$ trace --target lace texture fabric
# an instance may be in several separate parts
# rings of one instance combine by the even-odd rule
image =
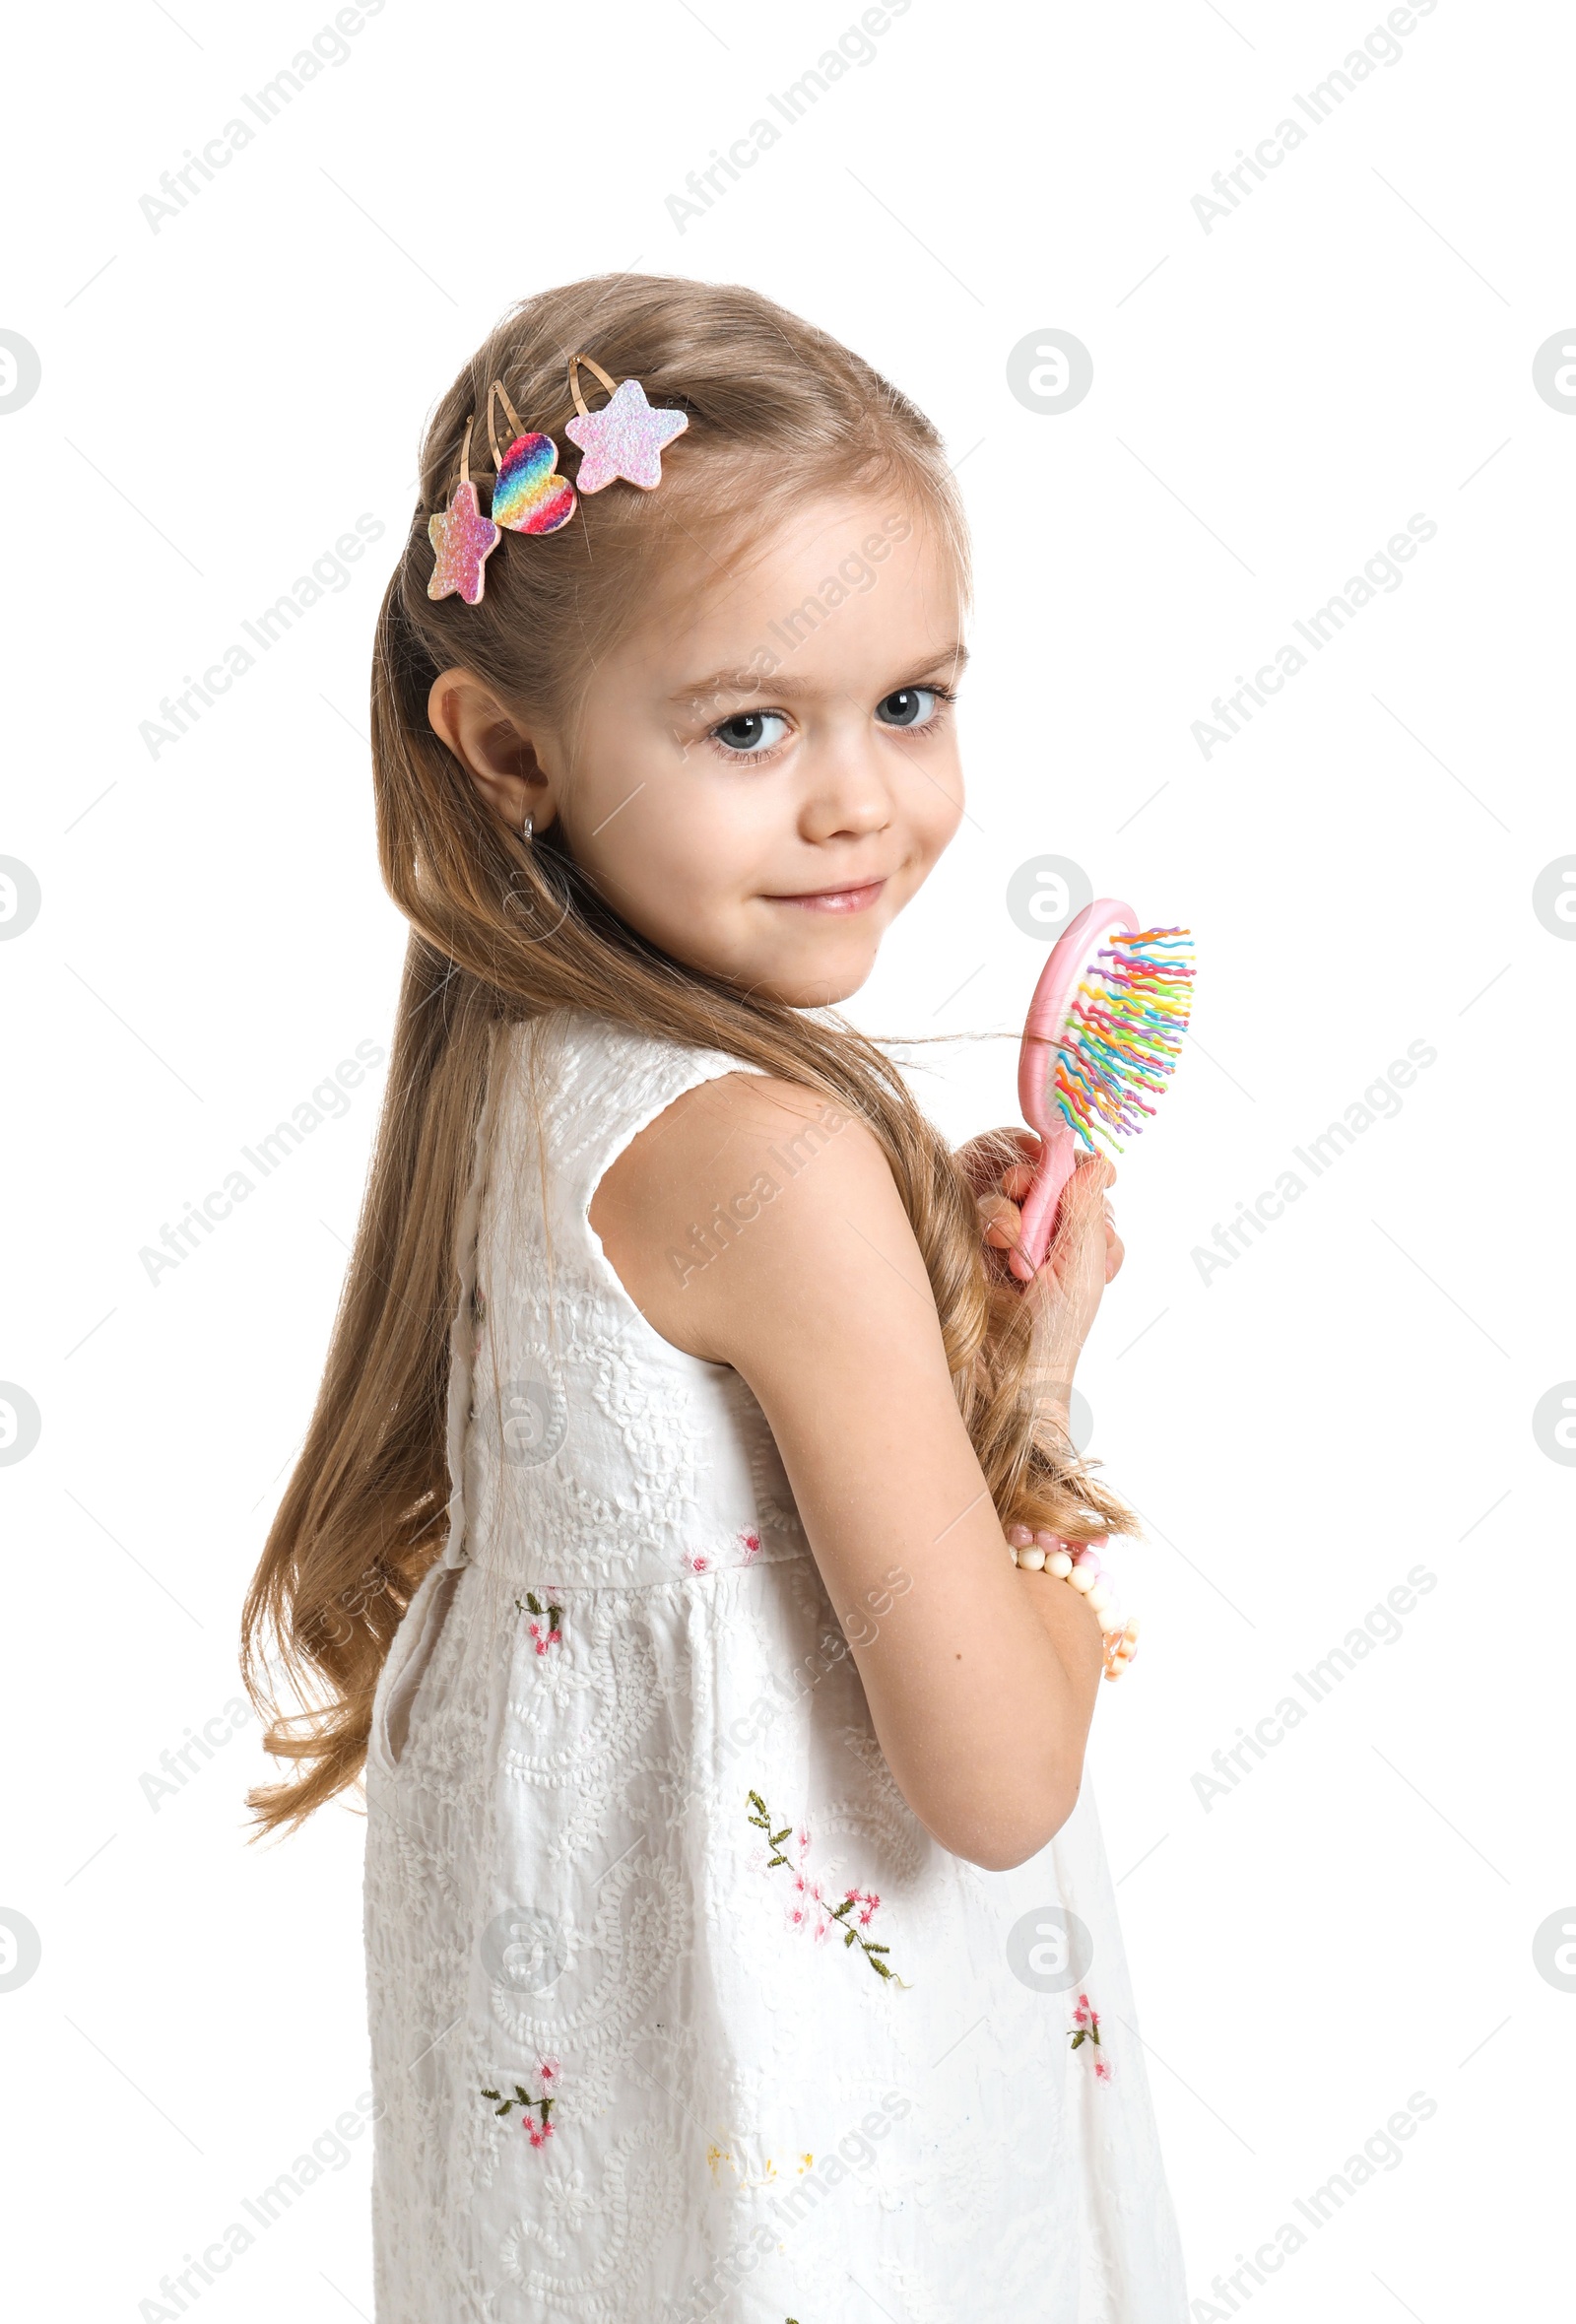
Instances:
[[[606,1259],[586,1212],[610,1162],[687,1089],[739,1066],[568,1012],[496,1034],[458,1254],[461,1291],[451,1341],[449,1545],[402,1623],[378,1693],[368,1763],[365,1923],[376,2120],[374,2206],[378,2324],[828,2324],[885,2312],[920,2324],[984,2312],[1023,2324],[1182,2324],[1184,2286],[1102,1844],[1088,1790],[1049,1848],[1010,1874],[985,1873],[939,1848],[895,1789],[762,1413],[735,1372],[683,1355],[645,1323]],[[1082,1992],[1101,2014],[1101,2043],[1071,2047],[1072,2012]]]

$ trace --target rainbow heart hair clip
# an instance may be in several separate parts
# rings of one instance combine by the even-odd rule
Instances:
[[[1182,928],[1142,928],[1130,904],[1101,897],[1081,910],[1058,940],[1039,978],[1028,1010],[1019,1057],[1018,1094],[1023,1118],[1041,1138],[1041,1153],[1020,1211],[1019,1244],[1010,1255],[1011,1272],[1022,1283],[1030,1280],[1046,1256],[1062,1192],[1081,1159],[1103,1148],[1120,1153],[1123,1140],[1142,1131],[1175,1067],[1189,1019],[1194,971],[1190,931]]]
[[[486,422],[494,470],[490,513],[484,515],[468,464],[476,415],[468,419],[461,451],[461,475],[446,508],[428,517],[428,536],[434,551],[434,568],[427,592],[434,601],[456,593],[473,606],[484,597],[486,562],[506,530],[540,537],[560,531],[573,516],[579,496],[592,495],[621,478],[648,492],[661,483],[661,450],[690,425],[687,412],[651,406],[638,380],[617,382],[588,356],[577,353],[568,359],[569,385],[576,409],[561,431],[582,455],[575,483],[558,474],[558,449],[551,434],[525,431],[500,381],[492,380],[487,393]],[[579,382],[582,367],[593,372],[609,401],[595,413],[587,407]],[[513,429],[512,438],[501,452],[494,430],[495,404]]]

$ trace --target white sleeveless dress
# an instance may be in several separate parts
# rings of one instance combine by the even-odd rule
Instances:
[[[379,2324],[952,2324],[977,2313],[1017,2324],[1182,2324],[1186,2295],[1102,1844],[1088,1788],[1056,1840],[1022,1868],[993,1875],[950,1855],[928,1835],[893,1785],[761,1411],[736,1373],[680,1353],[643,1320],[607,1261],[586,1211],[605,1168],[682,1092],[738,1065],[567,1013],[496,1033],[459,1256],[462,1292],[451,1343],[449,1545],[402,1623],[378,1693],[368,1763],[365,1914],[376,2121],[374,2211]]]

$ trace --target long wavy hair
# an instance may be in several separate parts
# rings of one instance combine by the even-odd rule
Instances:
[[[244,1604],[242,1657],[269,1752],[295,1768],[249,1796],[260,1826],[296,1825],[361,1775],[379,1672],[414,1591],[443,1547],[449,1487],[445,1437],[449,1334],[458,1292],[456,1227],[482,1108],[492,1029],[573,1005],[649,1035],[718,1049],[857,1111],[885,1151],[931,1282],[959,1409],[1002,1519],[1049,1526],[1073,1538],[1138,1527],[1071,1447],[1055,1401],[1034,1378],[1028,1308],[986,1262],[972,1185],[882,1048],[831,1013],[808,1014],[670,960],[627,924],[572,858],[556,824],[527,844],[504,827],[427,721],[428,690],[442,669],[463,665],[519,710],[572,725],[599,658],[634,618],[676,549],[727,558],[819,494],[894,491],[948,552],[965,605],[970,578],[964,517],[937,430],[895,387],[834,340],[751,290],[625,274],[585,280],[529,299],[500,322],[439,402],[425,437],[419,504],[377,622],[371,697],[373,768],[381,876],[411,928],[381,1116],[359,1227],[312,1420]],[[581,349],[691,422],[666,455],[662,490],[599,493],[551,540],[504,536],[488,564],[483,603],[431,599],[427,515],[451,498],[472,415],[471,471],[486,491],[489,385],[500,381],[524,426],[562,436],[568,357]],[[274,1687],[281,1678],[298,1707],[282,1714]],[[563,442],[559,460],[572,482],[579,456]]]

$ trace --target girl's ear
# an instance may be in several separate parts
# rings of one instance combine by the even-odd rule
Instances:
[[[469,773],[499,820],[517,834],[528,813],[537,831],[548,827],[557,812],[553,781],[539,760],[536,744],[514,716],[474,673],[457,666],[439,674],[427,697],[430,727]]]

